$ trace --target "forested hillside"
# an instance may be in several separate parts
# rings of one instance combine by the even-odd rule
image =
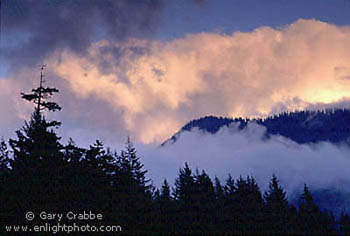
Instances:
[[[208,116],[191,121],[181,128],[179,132],[173,136],[167,141],[163,143],[163,145],[168,142],[175,142],[182,131],[189,131],[193,128],[198,128],[206,132],[215,133],[221,128],[229,125],[233,123],[238,123],[239,129],[243,129],[250,122],[254,122],[265,127],[266,129],[265,137],[269,137],[272,135],[280,135],[290,139],[300,144],[309,143],[315,143],[325,141],[337,144],[343,143],[350,144],[350,110],[346,109],[326,109],[328,110],[307,111],[286,112],[263,119],[235,118],[236,119],[211,116]]]

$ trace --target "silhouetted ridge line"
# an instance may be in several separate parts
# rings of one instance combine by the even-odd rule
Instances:
[[[280,135],[290,139],[300,144],[311,143],[316,143],[324,141],[336,144],[344,143],[349,144],[350,142],[350,110],[346,109],[325,109],[327,110],[307,111],[285,112],[265,118],[266,119],[260,118],[253,119],[245,118],[232,118],[208,116],[193,120],[188,123],[169,139],[162,144],[162,146],[168,143],[175,143],[183,131],[190,131],[194,128],[198,128],[199,130],[213,134],[217,132],[221,128],[226,127],[233,123],[239,123],[238,129],[241,130],[246,127],[249,122],[254,122],[265,127],[266,131],[265,136],[269,137],[272,135]]]

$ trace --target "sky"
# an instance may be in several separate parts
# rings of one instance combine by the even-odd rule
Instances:
[[[0,130],[6,139],[23,121],[30,114],[32,107],[19,99],[19,92],[28,90],[38,85],[39,65],[47,63],[46,85],[60,88],[61,94],[56,98],[64,110],[54,116],[63,121],[62,136],[70,136],[88,144],[98,133],[106,143],[118,142],[128,136],[138,142],[158,144],[169,137],[190,120],[206,115],[231,116],[265,116],[286,110],[301,109],[316,103],[327,104],[346,100],[349,95],[348,89],[350,72],[348,43],[350,39],[349,18],[350,2],[342,0],[279,1],[227,0],[214,1],[210,0],[135,0],[131,1],[87,0],[3,0],[1,8],[1,66],[0,70],[1,104],[5,109]]]
[[[57,131],[64,142],[71,136],[80,145],[89,145],[97,139],[118,150],[129,136],[144,153],[147,166],[163,173],[152,177],[159,180],[164,177],[172,178],[175,172],[168,172],[172,162],[176,168],[184,163],[183,159],[174,157],[174,153],[193,153],[192,147],[207,142],[205,153],[210,153],[217,148],[216,136],[204,141],[197,137],[196,133],[185,136],[191,146],[178,144],[172,148],[159,149],[158,145],[170,137],[189,121],[207,115],[234,117],[263,117],[285,111],[331,107],[350,107],[350,0],[185,0],[1,0],[0,63],[0,136],[6,139],[13,137],[33,110],[33,105],[20,99],[20,92],[28,92],[39,84],[40,65],[47,64],[45,72],[45,86],[57,87],[61,92],[53,98],[63,107],[62,111],[46,116],[62,121],[62,127]],[[270,163],[278,163],[277,154],[286,153],[285,145],[275,140],[263,147],[257,140],[250,152],[246,149],[242,151],[247,160],[256,159],[262,147],[271,157]],[[301,147],[286,140],[289,152],[303,156],[296,150],[302,148],[304,154],[312,153],[312,157],[336,148],[327,143],[317,147]],[[213,165],[208,154],[202,159],[195,158],[204,153],[196,153],[192,159],[194,167],[207,168]],[[298,161],[292,172],[297,173],[298,168],[311,182],[316,175],[310,177],[307,172],[311,165]],[[262,164],[244,160],[240,165],[246,173]],[[339,159],[335,168],[349,162],[343,150],[335,150]],[[212,171],[212,175],[229,173],[224,160],[216,172]],[[337,174],[333,169],[334,180],[348,174],[345,169]],[[265,179],[272,170],[264,168],[261,172]],[[232,152],[231,143],[227,143],[225,156]],[[326,158],[320,165],[321,172],[330,160]],[[246,140],[246,133],[230,138]],[[276,164],[275,168],[287,168]]]

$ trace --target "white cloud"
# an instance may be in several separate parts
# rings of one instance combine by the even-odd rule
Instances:
[[[155,185],[159,186],[165,177],[173,185],[179,169],[187,161],[193,170],[196,168],[203,169],[213,178],[217,176],[224,181],[230,173],[236,180],[240,175],[244,177],[248,175],[254,176],[263,191],[267,190],[272,174],[276,174],[289,197],[301,192],[305,182],[312,189],[331,189],[350,193],[349,189],[343,183],[350,183],[350,164],[349,149],[345,147],[339,147],[326,142],[313,145],[300,145],[286,138],[279,136],[273,136],[267,140],[262,140],[266,128],[251,122],[244,130],[238,131],[237,124],[222,128],[214,135],[195,130],[183,132],[177,142],[159,148],[155,148],[148,145],[138,145],[138,149],[146,168],[149,172],[149,177],[153,180]]]
[[[185,37],[168,42],[150,41],[133,39],[126,43],[118,43],[103,41],[91,45],[88,56],[84,59],[68,51],[56,52],[48,61],[54,72],[68,84],[80,103],[90,97],[105,102],[109,107],[104,113],[109,114],[108,109],[120,112],[120,116],[114,118],[122,121],[128,133],[145,143],[163,141],[170,136],[185,123],[194,118],[208,114],[228,116],[249,116],[266,115],[272,112],[279,112],[278,108],[289,109],[301,109],[313,103],[331,103],[350,96],[350,82],[344,79],[348,76],[346,68],[350,68],[350,28],[333,25],[315,20],[301,20],[279,29],[263,27],[247,33],[236,32],[231,35],[223,35],[215,33],[192,34]],[[111,123],[111,127],[120,128]]]

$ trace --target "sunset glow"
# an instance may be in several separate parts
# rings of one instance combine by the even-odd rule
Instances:
[[[62,46],[55,46],[44,48],[39,61],[47,64],[48,83],[57,84],[65,95],[60,98],[68,114],[74,114],[70,119],[84,118],[85,125],[99,129],[108,124],[118,138],[130,135],[142,143],[161,143],[178,130],[189,120],[207,115],[213,115],[235,117],[263,117],[285,111],[305,109],[316,104],[327,107],[334,103],[344,103],[350,96],[350,27],[346,24],[338,24],[315,17],[300,16],[282,24],[258,24],[248,30],[244,28],[236,28],[235,21],[231,23],[232,28],[223,30],[193,31],[183,29],[177,37],[140,37],[133,28],[138,26],[131,23],[129,31],[125,29],[125,37],[113,33],[108,24],[100,29],[98,34],[93,33],[96,37],[77,40],[63,36]],[[3,102],[12,107],[17,94],[27,85],[36,83],[37,68],[30,63],[24,65],[2,74],[1,87],[4,95],[15,89],[17,93],[10,93],[11,99]],[[37,44],[29,35],[42,34],[40,30],[28,32],[22,22],[18,26],[22,42]],[[4,36],[3,42],[8,42],[8,50],[7,68],[12,65],[11,50],[16,50],[16,43],[8,38],[10,34]],[[23,119],[28,114],[24,111],[12,113],[15,117]],[[34,60],[37,51],[33,50],[31,57],[17,57],[25,60]],[[99,107],[99,113],[91,113],[92,103]],[[197,5],[197,11],[202,11],[209,3]],[[154,12],[139,17],[160,17]],[[80,29],[95,29],[96,25],[91,24]],[[76,26],[84,23],[74,18]],[[28,104],[17,102],[16,107],[23,106]],[[91,7],[101,7],[91,2]],[[103,119],[104,115],[110,117],[107,121]],[[76,38],[82,36],[76,31]],[[25,42],[22,35],[28,35]],[[28,46],[28,53],[32,51]],[[161,27],[159,32],[165,29]]]
[[[231,36],[211,33],[192,34],[166,43],[133,39],[122,44],[104,41],[91,45],[88,57],[82,58],[69,51],[56,52],[46,60],[51,64],[51,69],[60,78],[68,82],[70,91],[83,99],[91,95],[110,105],[111,109],[124,110],[123,119],[129,131],[141,141],[146,143],[164,140],[177,130],[184,123],[194,117],[213,113],[225,116],[235,117],[239,116],[248,117],[259,115],[270,115],[275,105],[282,102],[286,109],[303,109],[308,103],[333,103],[350,95],[349,85],[347,81],[336,80],[334,68],[350,68],[350,52],[345,50],[350,40],[350,28],[341,27],[314,20],[299,20],[280,29],[265,27],[259,28],[250,33],[235,32]],[[123,51],[117,60],[112,53],[105,53],[104,48]],[[105,73],[100,66],[101,62],[106,62],[111,69]],[[163,122],[163,128],[159,127],[155,130],[150,127]],[[137,48],[144,53],[136,53],[133,48]],[[303,103],[292,103],[296,98]],[[134,126],[135,121],[143,126]]]

